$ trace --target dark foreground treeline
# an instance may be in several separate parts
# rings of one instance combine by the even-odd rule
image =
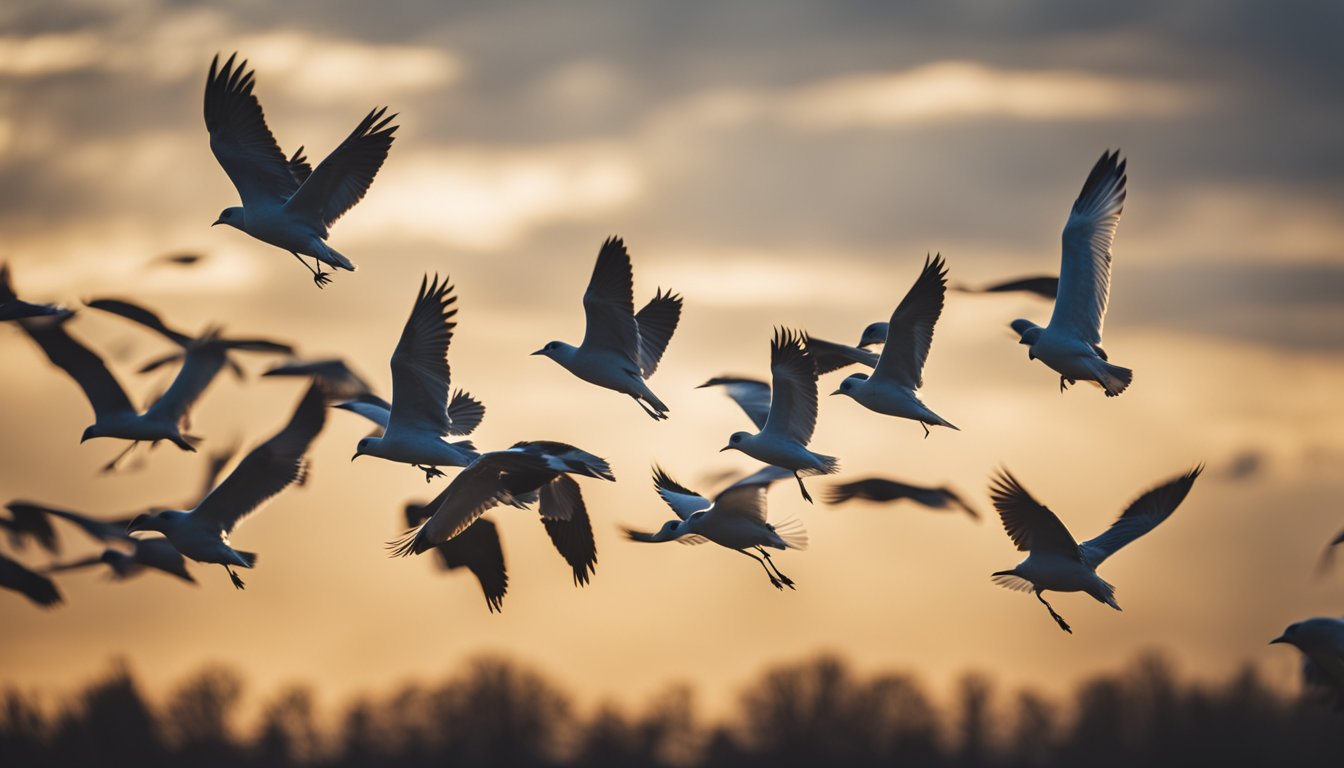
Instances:
[[[858,675],[833,656],[769,670],[743,693],[735,715],[720,724],[699,721],[689,689],[673,688],[636,713],[605,707],[586,717],[578,713],[567,695],[539,675],[505,659],[477,659],[447,683],[405,687],[386,695],[356,698],[334,717],[318,716],[309,689],[292,687],[266,704],[255,728],[244,734],[233,723],[243,688],[239,675],[224,668],[209,668],[180,684],[159,707],[147,702],[130,672],[122,665],[68,700],[52,706],[15,691],[5,692],[0,719],[0,766],[132,766],[136,768],[282,766],[772,766],[1062,766],[1095,768],[1147,766],[1344,766],[1344,715],[1314,702],[1284,698],[1247,670],[1222,685],[1203,687],[1180,682],[1160,656],[1146,656],[1120,674],[1092,679],[1057,702],[1029,692],[999,694],[987,678],[971,675],[962,679],[950,708],[936,708],[918,680],[903,674]]]

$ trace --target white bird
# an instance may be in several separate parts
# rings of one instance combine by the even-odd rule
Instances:
[[[52,580],[27,568],[21,564],[0,554],[0,589],[18,592],[34,603],[42,607],[50,607],[62,603],[63,597]]]
[[[1303,681],[1309,686],[1329,690],[1335,699],[1336,709],[1344,709],[1344,619],[1324,617],[1308,619],[1289,625],[1281,635],[1271,640],[1269,644],[1288,644],[1297,648],[1303,655]]]
[[[253,92],[256,72],[247,70],[246,60],[234,67],[235,53],[219,68],[217,55],[212,62],[205,89],[204,117],[214,155],[237,190],[243,205],[225,208],[214,223],[237,228],[255,238],[290,252],[314,274],[314,281],[320,288],[330,280],[329,273],[321,270],[321,263],[354,272],[355,264],[325,243],[331,225],[362,199],[385,160],[399,126],[390,124],[398,115],[386,116],[386,107],[372,110],[345,140],[314,169],[310,169],[301,148],[287,161],[267,125],[260,104]],[[301,256],[313,257],[315,266],[310,268]]]
[[[457,312],[453,287],[436,276],[431,283],[426,275],[392,358],[393,399],[391,405],[370,393],[336,406],[363,415],[385,430],[382,436],[369,436],[360,440],[352,460],[364,454],[415,466],[425,472],[427,481],[443,474],[436,466],[468,466],[478,455],[471,441],[448,442],[444,437],[470,434],[479,424],[485,413],[484,405],[459,389],[449,402],[450,369],[447,360],[447,352],[456,323],[452,320]]]
[[[741,431],[733,433],[723,451],[734,449],[765,463],[791,470],[798,483],[804,499],[813,502],[803,483],[803,477],[838,472],[838,461],[833,457],[815,453],[807,448],[815,429],[817,414],[817,372],[812,358],[805,346],[801,335],[786,329],[778,329],[772,339],[771,350],[772,396],[766,421],[756,434]]]
[[[1168,518],[1185,498],[1204,467],[1200,466],[1139,496],[1104,533],[1080,544],[1052,511],[1035,500],[1008,471],[1002,469],[991,485],[989,492],[1007,533],[1019,551],[1029,551],[1028,557],[1012,569],[991,574],[994,583],[1016,591],[1032,591],[1063,630],[1072,633],[1071,628],[1041,595],[1042,591],[1073,592],[1082,591],[1117,610],[1121,610],[1114,597],[1114,587],[1099,577],[1095,571],[1106,559]]]
[[[554,340],[532,354],[548,357],[578,377],[593,384],[631,396],[655,420],[667,419],[668,408],[648,387],[646,379],[653,375],[679,321],[682,304],[681,296],[660,290],[638,313],[634,313],[632,265],[626,247],[620,238],[612,237],[602,244],[583,302],[586,319],[585,337],[578,347]]]
[[[930,509],[941,510],[959,509],[978,522],[981,514],[968,504],[953,490],[947,487],[925,487],[882,478],[872,477],[846,483],[832,485],[827,500],[828,504],[836,505],[855,499],[884,503],[907,499]]]
[[[253,568],[257,560],[257,554],[236,550],[230,545],[229,536],[238,523],[291,484],[301,480],[306,470],[305,453],[324,425],[326,414],[325,399],[319,385],[313,384],[302,398],[287,425],[275,435],[250,452],[234,469],[227,478],[209,493],[190,511],[168,510],[137,516],[128,527],[128,532],[155,531],[163,534],[181,554],[198,562],[223,565],[235,587],[242,590],[244,584],[231,567]]]
[[[434,547],[440,568],[449,571],[465,567],[476,577],[491,613],[500,612],[508,586],[508,576],[502,547],[496,524],[487,519],[480,519],[470,526],[459,535]],[[419,525],[433,513],[432,505],[409,504],[404,507],[406,524],[413,527]]]
[[[1060,374],[1061,391],[1066,388],[1066,382],[1091,381],[1102,387],[1109,398],[1121,394],[1132,381],[1133,371],[1110,363],[1101,345],[1102,326],[1108,302],[1111,277],[1112,244],[1126,197],[1126,163],[1117,152],[1104,152],[1091,171],[1076,201],[1063,231],[1061,272],[1052,316],[1045,329],[1026,319],[1015,319],[1010,325],[1020,336],[1020,343],[1029,346],[1029,359],[1038,359]]]
[[[157,570],[194,584],[196,579],[188,572],[183,555],[167,539],[131,539],[133,550],[129,553],[110,546],[100,554],[68,562],[53,564],[43,571],[48,574],[82,569],[104,564],[110,568],[114,578],[118,580],[125,580],[139,575],[150,569]]]
[[[921,274],[894,311],[889,322],[889,332],[882,352],[872,374],[850,374],[832,394],[849,396],[870,411],[919,421],[927,439],[930,424],[959,429],[924,405],[915,392],[923,385],[922,371],[931,347],[934,329],[944,304],[947,271],[942,256],[938,255],[931,260],[927,258]]]
[[[64,316],[70,314],[70,310],[59,306],[47,304],[35,304],[20,300],[14,292],[8,263],[0,263],[0,322],[34,317],[53,316]]]
[[[967,293],[977,293],[981,294],[1022,292],[1054,301],[1057,295],[1059,279],[1053,276],[1031,276],[1002,281],[979,288],[973,288],[962,285],[949,286],[954,290]],[[858,346],[862,348],[886,343],[889,322],[873,322],[866,327],[862,333]]]
[[[712,501],[676,483],[661,468],[654,467],[654,483],[658,493],[677,516],[678,520],[667,521],[657,532],[649,533],[624,529],[629,539],[642,542],[663,542],[675,540],[685,544],[698,544],[709,541],[752,558],[763,566],[772,585],[781,590],[786,586],[794,590],[794,582],[778,570],[766,548],[804,550],[807,546],[807,535],[800,521],[793,519],[777,527],[767,522],[767,491],[774,482],[792,476],[792,471],[770,465],[739,480],[720,492]]]

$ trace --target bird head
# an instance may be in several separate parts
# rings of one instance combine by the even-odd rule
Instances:
[[[566,356],[569,351],[573,350],[572,346],[560,341],[550,341],[546,345],[530,354],[538,355],[550,358],[554,360],[558,360]]]
[[[862,333],[861,338],[858,344],[859,347],[867,347],[885,343],[888,330],[888,323],[875,322],[867,326]]]
[[[245,231],[244,212],[243,208],[238,206],[233,206],[223,210],[211,226],[223,224]]]
[[[356,450],[351,460],[352,462],[362,455],[369,455],[369,449],[371,445],[371,439],[367,437],[359,440],[357,444]]]
[[[720,449],[720,453],[731,449],[741,450],[744,443],[751,435],[745,432],[740,431],[732,434],[727,445]]]
[[[859,373],[848,375],[842,382],[838,389],[829,394],[833,396],[842,394],[852,397],[854,392],[861,383],[868,380],[868,375]]]

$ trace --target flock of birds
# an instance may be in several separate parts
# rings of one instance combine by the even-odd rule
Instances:
[[[10,518],[0,518],[17,548],[30,538],[56,552],[55,519],[72,524],[108,547],[96,557],[51,565],[43,575],[0,555],[0,585],[47,606],[61,601],[49,574],[105,564],[118,579],[153,569],[193,582],[185,560],[223,566],[237,589],[245,586],[235,570],[255,567],[257,554],[233,548],[229,537],[241,521],[287,487],[304,482],[307,454],[333,406],[369,419],[377,430],[358,442],[354,455],[411,465],[433,481],[448,467],[462,468],[430,504],[406,506],[407,533],[388,545],[393,556],[417,555],[433,549],[447,568],[467,567],[478,577],[490,611],[499,611],[508,585],[498,532],[482,515],[496,506],[535,507],[556,549],[571,567],[576,585],[586,584],[597,565],[592,528],[577,477],[615,481],[607,460],[570,444],[527,440],[502,449],[479,451],[468,437],[482,421],[486,409],[473,395],[451,387],[447,353],[456,325],[456,293],[447,279],[425,276],[391,360],[392,398],[384,401],[343,360],[290,360],[265,375],[308,377],[312,382],[285,426],[246,455],[222,481],[215,482],[232,454],[212,455],[205,490],[182,509],[157,509],[119,519],[100,519],[25,501],[9,503]],[[818,376],[857,364],[872,371],[847,375],[833,393],[871,411],[932,426],[959,429],[921,401],[922,373],[948,288],[946,261],[939,255],[927,259],[916,280],[887,320],[864,327],[857,346],[827,341],[778,327],[770,343],[770,380],[716,376],[700,386],[722,388],[744,411],[757,430],[733,432],[722,450],[738,450],[765,465],[710,497],[688,489],[655,465],[653,486],[675,516],[655,532],[625,531],[630,541],[712,543],[756,559],[777,589],[796,586],[775,564],[770,550],[805,549],[808,537],[800,521],[769,522],[766,495],[775,482],[792,478],[810,503],[804,478],[837,473],[839,461],[810,447],[818,416]],[[374,110],[314,169],[300,148],[288,157],[279,149],[253,91],[255,74],[233,56],[210,64],[203,110],[212,151],[239,194],[241,205],[225,208],[215,220],[293,254],[321,288],[332,279],[322,265],[353,272],[355,264],[327,244],[329,227],[363,197],[389,152],[397,126],[385,107]],[[0,272],[0,321],[14,321],[52,362],[81,387],[95,414],[81,438],[129,440],[129,446],[105,468],[111,470],[138,444],[166,441],[193,453],[200,439],[187,432],[189,411],[223,369],[241,372],[232,356],[243,353],[294,355],[290,346],[265,339],[225,337],[215,328],[194,336],[169,327],[152,311],[127,300],[95,299],[86,306],[133,322],[171,341],[178,351],[144,366],[146,371],[181,362],[171,386],[141,412],[96,353],[68,333],[72,310],[18,300],[6,269]],[[1110,361],[1100,341],[1110,290],[1111,247],[1126,196],[1126,162],[1109,150],[1095,163],[1067,217],[1059,278],[1042,276],[1010,281],[982,290],[1030,292],[1055,302],[1047,326],[1021,318],[1010,323],[1032,358],[1057,373],[1061,392],[1076,382],[1091,382],[1112,398],[1129,388],[1134,373]],[[1203,469],[1200,465],[1140,495],[1104,533],[1082,543],[1005,468],[991,479],[990,498],[1011,541],[1027,558],[991,576],[1001,586],[1034,593],[1063,631],[1073,631],[1041,593],[1083,592],[1119,611],[1112,586],[1096,572],[1106,559],[1168,518],[1187,496]],[[548,357],[580,380],[629,396],[654,420],[668,419],[669,409],[648,384],[678,327],[683,297],[660,289],[636,312],[631,258],[622,240],[611,237],[601,247],[583,299],[586,332],[578,346],[553,340],[532,354]],[[1314,618],[1292,625],[1272,642],[1293,644],[1303,652],[1312,678],[1334,687],[1344,705],[1344,619]],[[953,491],[872,477],[831,487],[828,502],[909,500],[928,507],[980,514]],[[198,260],[189,254],[171,257],[170,263],[188,266]]]

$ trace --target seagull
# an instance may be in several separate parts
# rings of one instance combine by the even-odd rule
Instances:
[[[36,317],[53,316],[68,316],[72,311],[59,306],[47,304],[34,304],[20,300],[15,293],[12,284],[8,263],[0,263],[0,321],[10,321]]]
[[[459,535],[434,547],[439,557],[439,565],[444,571],[466,567],[478,580],[490,613],[502,611],[502,602],[507,592],[508,576],[497,526],[489,520],[481,519],[467,528]],[[405,508],[406,525],[413,527],[419,525],[433,513],[432,505],[407,504]]]
[[[225,208],[213,224],[225,224],[289,252],[313,273],[314,283],[321,287],[330,281],[329,273],[320,268],[321,263],[354,272],[355,264],[326,244],[329,226],[362,199],[385,160],[399,126],[390,124],[398,115],[386,116],[386,107],[371,110],[346,139],[313,170],[300,149],[287,161],[267,125],[260,104],[253,92],[256,72],[247,70],[246,59],[234,67],[236,52],[220,68],[218,54],[212,61],[205,88],[204,117],[214,155],[237,190],[243,205]],[[313,257],[315,266],[309,268],[302,256]]]
[[[576,531],[548,524],[547,529],[555,546],[572,566],[576,585],[585,584],[595,565],[596,556],[586,509],[578,485],[569,475],[575,474],[615,481],[609,465],[605,460],[568,444],[549,441],[524,441],[506,449],[483,453],[457,475],[429,506],[434,511],[426,521],[388,545],[393,557],[419,554],[461,534],[485,512],[501,503],[522,507],[539,498],[539,510],[544,522],[572,522],[580,529]],[[588,528],[586,540],[582,528]]]
[[[1319,617],[1308,619],[1289,625],[1281,635],[1271,640],[1269,644],[1287,644],[1296,647],[1303,655],[1303,679],[1310,685],[1330,690],[1336,699],[1336,709],[1344,709],[1344,619]]]
[[[979,288],[972,288],[962,285],[953,286],[953,289],[960,292],[985,294],[992,293],[1013,293],[1018,292],[1025,293],[1054,301],[1057,297],[1059,277],[1048,275],[1037,275],[1002,281]]]
[[[722,386],[728,396],[742,408],[758,430],[763,429],[768,418],[771,400],[771,392],[769,383],[752,378],[723,376],[712,378],[696,388],[705,388],[715,386]]]
[[[1121,394],[1132,381],[1133,371],[1110,363],[1100,344],[1103,321],[1108,301],[1112,255],[1112,244],[1126,197],[1126,163],[1117,152],[1104,152],[1091,171],[1074,205],[1063,232],[1062,262],[1059,284],[1060,289],[1049,324],[1043,328],[1026,319],[1013,320],[1010,327],[1020,335],[1020,343],[1029,346],[1029,359],[1038,359],[1060,374],[1060,389],[1080,380],[1096,382],[1109,398]]]
[[[10,558],[0,555],[0,588],[20,593],[39,606],[50,607],[62,602],[62,596],[52,580],[27,568]]]
[[[876,502],[888,502],[908,499],[927,508],[938,510],[960,509],[979,522],[980,513],[969,505],[952,489],[945,487],[934,488],[909,484],[893,480],[874,477],[831,486],[827,503],[837,505],[853,499],[859,499]]]
[[[223,565],[236,589],[244,589],[244,584],[231,567],[253,568],[258,558],[255,553],[236,550],[230,545],[229,535],[238,523],[288,486],[302,478],[306,467],[305,454],[323,426],[326,418],[325,399],[318,384],[313,384],[299,403],[290,421],[281,431],[253,450],[237,465],[228,477],[208,494],[190,511],[169,510],[139,515],[128,526],[128,532],[155,531],[163,534],[181,554],[198,562]]]
[[[807,535],[800,521],[794,519],[777,526],[768,523],[766,497],[770,484],[793,475],[791,471],[771,465],[739,480],[720,492],[712,501],[676,483],[662,469],[655,466],[653,478],[657,492],[680,519],[666,522],[657,532],[649,533],[625,529],[628,539],[642,542],[662,542],[676,540],[686,544],[698,544],[709,541],[752,558],[763,566],[772,585],[781,590],[785,587],[795,589],[794,582],[777,569],[766,548],[804,550],[807,546]]]
[[[734,449],[765,463],[791,470],[799,485],[803,498],[811,503],[812,499],[803,483],[803,477],[838,472],[838,461],[833,457],[815,453],[807,449],[815,428],[817,412],[817,372],[802,335],[786,329],[777,329],[771,344],[772,397],[766,421],[756,434],[741,431],[733,433],[723,451]]]
[[[296,360],[275,367],[262,374],[262,376],[315,378],[321,382],[325,393],[333,400],[347,400],[372,393],[371,387],[340,358],[326,358],[308,361]]]
[[[453,287],[436,276],[432,283],[425,275],[416,301],[391,359],[394,401],[390,404],[371,394],[364,395],[336,406],[363,415],[385,430],[382,436],[365,437],[359,441],[352,461],[363,454],[412,465],[424,471],[427,481],[443,474],[436,466],[466,467],[479,455],[470,441],[448,442],[444,437],[470,434],[479,424],[485,413],[484,405],[459,389],[449,401],[450,371],[446,355],[456,324],[453,319],[457,312]]]
[[[1153,529],[1172,514],[1187,495],[1203,468],[1201,464],[1185,474],[1148,491],[1136,499],[1104,533],[1079,545],[1056,514],[1035,500],[1008,471],[1002,469],[990,487],[991,497],[1007,533],[1019,550],[1029,552],[1028,557],[1012,569],[991,574],[995,583],[1016,591],[1033,591],[1062,630],[1072,634],[1071,628],[1040,594],[1044,591],[1069,592],[1082,591],[1117,610],[1121,610],[1114,597],[1114,587],[1096,575],[1096,568],[1118,550]]]
[[[116,580],[124,580],[137,576],[149,569],[158,570],[191,583],[196,583],[194,577],[188,572],[184,558],[169,540],[156,538],[152,539],[131,539],[134,549],[130,554],[116,548],[107,548],[101,554],[69,562],[54,564],[44,569],[46,574],[82,569],[106,563]]]
[[[43,511],[21,502],[12,502],[5,507],[11,514],[10,518],[0,518],[0,529],[7,530],[11,547],[15,549],[24,549],[29,538],[52,554],[59,552],[60,547],[55,531]]]
[[[947,269],[939,254],[931,260],[927,258],[922,273],[891,315],[889,336],[872,374],[850,374],[832,394],[849,396],[870,411],[915,420],[923,427],[926,439],[929,434],[928,424],[960,430],[925,406],[915,392],[923,384],[922,371],[931,347],[934,327],[943,309]]]
[[[586,318],[586,333],[579,347],[553,340],[532,354],[548,357],[584,381],[631,396],[647,414],[656,420],[667,419],[668,409],[647,386],[646,379],[653,375],[679,321],[682,305],[682,296],[660,290],[637,314],[633,307],[633,277],[630,257],[622,240],[615,236],[603,242],[583,301]]]

